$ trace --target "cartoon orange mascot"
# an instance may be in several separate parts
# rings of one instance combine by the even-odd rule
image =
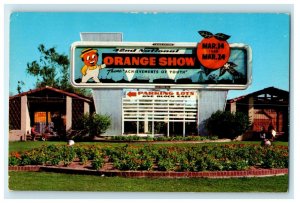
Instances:
[[[87,48],[83,50],[82,50],[80,56],[85,65],[83,66],[81,70],[82,76],[82,83],[86,83],[89,79],[93,79],[95,82],[100,83],[100,81],[98,77],[99,73],[99,70],[106,67],[106,65],[105,64],[99,65],[97,65],[98,59],[99,54],[97,49]]]

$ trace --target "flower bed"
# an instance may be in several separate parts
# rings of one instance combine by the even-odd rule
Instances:
[[[181,146],[170,146],[144,145],[139,146],[127,145],[120,147],[75,146],[55,145],[45,146],[22,153],[11,153],[9,157],[9,166],[37,165],[60,166],[68,166],[75,161],[80,163],[83,166],[98,170],[103,169],[104,165],[110,164],[112,170],[155,171],[190,171],[194,172],[201,171],[217,171],[244,170],[251,167],[266,168],[288,168],[288,148],[279,146],[262,147],[257,145],[237,145],[220,145],[208,146],[204,145],[179,147]]]

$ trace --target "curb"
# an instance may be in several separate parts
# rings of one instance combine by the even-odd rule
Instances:
[[[40,171],[41,166],[9,166],[9,171],[33,171],[35,172]]]
[[[258,169],[254,170],[234,171],[213,171],[191,172],[185,172],[163,171],[130,171],[108,170],[97,170],[77,169],[64,167],[42,166],[9,166],[9,171],[36,171],[51,172],[73,174],[95,175],[113,177],[113,176],[141,178],[146,178],[144,177],[153,178],[221,178],[254,177],[258,177],[275,176],[284,175],[288,174],[288,168],[278,169]]]

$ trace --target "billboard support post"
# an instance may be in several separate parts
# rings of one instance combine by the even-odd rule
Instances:
[[[122,135],[124,131],[124,127],[122,124],[122,117],[121,113],[122,109],[122,90],[120,87],[118,88],[97,89],[93,88],[92,91],[96,112],[96,113],[101,114],[105,114],[111,117],[112,123],[111,127],[103,135]],[[79,33],[83,44],[86,40],[94,43],[101,42],[118,42],[122,41],[123,35],[122,33]]]

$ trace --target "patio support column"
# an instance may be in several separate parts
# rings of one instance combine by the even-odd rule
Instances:
[[[90,112],[90,108],[88,103],[86,102],[84,102],[84,114],[88,113],[89,115]]]
[[[27,133],[28,130],[30,134],[30,117],[29,113],[28,104],[27,96],[26,95],[21,97],[21,129],[24,134],[28,134]]]
[[[232,113],[236,113],[236,102],[232,102],[234,103],[230,103],[230,110]]]
[[[253,124],[254,120],[254,98],[252,97],[250,97],[248,102],[249,102],[248,110],[248,114],[250,122]]]
[[[68,96],[66,98],[66,119],[67,117],[66,122],[66,130],[68,130],[72,128],[72,98]]]

